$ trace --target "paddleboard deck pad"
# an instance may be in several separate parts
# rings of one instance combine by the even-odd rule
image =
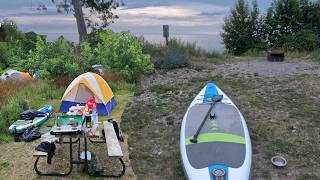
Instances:
[[[180,141],[180,149],[182,161],[187,179],[230,180],[237,179],[235,180],[249,179],[251,164],[251,143],[247,127],[244,119],[239,110],[224,92],[213,83],[210,83],[204,87],[191,103],[185,115],[182,123]],[[196,133],[201,123],[209,112],[212,116],[208,116],[203,125],[197,138],[197,144],[190,141]],[[214,103],[210,102],[211,98],[218,95],[223,95],[223,99],[219,102]]]

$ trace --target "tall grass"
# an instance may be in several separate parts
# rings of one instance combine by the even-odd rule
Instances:
[[[4,81],[0,82],[1,93],[2,91],[7,95],[1,96],[0,117],[1,117],[0,122],[0,142],[7,141],[8,128],[10,124],[19,119],[18,114],[23,111],[27,109],[32,108],[36,109],[44,105],[48,99],[52,99],[59,98],[62,96],[64,89],[58,87],[54,85],[52,81],[38,80],[40,81],[16,82],[8,81]]]
[[[168,45],[163,44],[159,43],[152,43],[145,41],[144,42],[144,52],[151,55],[159,55],[169,47],[175,49],[182,49],[186,52],[190,54],[192,56],[197,56],[197,57],[201,56],[205,56],[210,58],[215,57],[221,57],[221,53],[219,53],[215,51],[208,51],[201,48],[196,45],[196,43],[192,43],[183,41],[179,39],[173,38],[169,40]]]
[[[113,92],[122,91],[120,90],[125,90],[133,92],[137,90],[140,86],[140,84],[138,83],[129,83],[124,80],[124,79],[117,75],[111,72],[106,72],[102,77],[105,79],[112,90]]]
[[[320,62],[320,49],[316,49],[318,50],[311,51],[307,51],[301,52],[297,51],[291,52],[287,52],[286,55],[287,57],[292,58],[306,59],[310,59]]]
[[[210,59],[215,58],[222,59],[226,59],[223,55],[217,52],[213,51],[207,51],[198,47],[197,47],[196,43],[185,42],[181,40],[173,38],[169,40],[168,45],[162,44],[155,44],[144,41],[144,53],[150,54],[154,63],[156,68],[163,68],[168,69],[184,67],[188,65],[190,61],[195,59],[199,59],[203,60],[205,58]]]
[[[6,81],[0,80],[0,104],[1,104],[0,108],[1,108],[5,101],[11,97],[12,97],[14,93],[26,85],[27,85],[27,82],[25,81]]]

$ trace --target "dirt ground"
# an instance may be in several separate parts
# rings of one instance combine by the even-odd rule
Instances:
[[[158,71],[154,74],[146,77],[143,81],[143,88],[136,92],[134,97],[127,105],[122,118],[122,127],[129,136],[128,140],[130,156],[133,170],[139,179],[185,179],[181,165],[179,150],[179,137],[182,118],[189,104],[199,91],[209,82],[213,81],[230,96],[241,111],[246,119],[251,136],[253,152],[252,179],[264,180],[303,179],[320,179],[320,151],[319,138],[320,122],[318,117],[320,116],[320,84],[319,80],[320,72],[319,64],[306,60],[287,60],[283,62],[268,62],[262,59],[240,61],[227,64],[194,63],[192,67],[167,71]],[[275,168],[271,165],[270,158],[275,155],[283,155],[288,161],[288,166],[282,169]]]

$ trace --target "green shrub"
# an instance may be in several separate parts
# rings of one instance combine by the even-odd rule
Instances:
[[[310,30],[302,30],[298,32],[293,34],[286,37],[285,38],[285,42],[284,46],[288,48],[289,50],[293,51],[297,50],[298,51],[312,51],[319,47],[319,40],[320,40],[319,36],[312,31]]]
[[[36,45],[37,39],[39,35],[34,32],[28,32],[24,34],[24,37],[21,42],[22,44],[22,48],[23,46],[24,53],[29,53],[30,50],[34,51],[36,47]],[[43,41],[45,41],[45,38],[42,38]]]
[[[27,102],[24,100],[13,98],[12,98],[1,108],[1,112],[0,112],[2,120],[0,124],[1,130],[7,130],[7,129],[9,126],[11,124],[15,121],[19,119],[18,114],[24,110],[28,109],[27,108]]]
[[[90,46],[90,43],[86,42],[82,42],[80,46],[81,52],[80,51],[80,56],[79,67],[84,71],[92,70],[92,65],[96,64],[100,64],[102,63],[99,58],[96,58],[96,56],[95,49]]]
[[[70,44],[66,43],[63,37],[59,37],[56,41],[52,42],[46,42],[38,35],[35,50],[30,52],[27,59],[19,61],[19,66],[22,70],[27,71],[33,74],[36,70],[42,70],[48,76],[55,78],[63,76],[74,76],[80,73],[78,64],[75,61],[75,57],[73,48]]]
[[[8,47],[6,43],[1,43],[0,41],[0,69],[5,69],[9,67],[10,63],[11,52],[9,47]]]
[[[111,71],[116,74],[122,77],[128,81],[136,81],[141,74],[152,71],[153,69],[153,65],[150,60],[150,56],[143,53],[143,44],[135,37],[129,33],[125,32],[115,33],[110,30],[107,30],[98,32],[97,36],[99,37],[100,41],[95,49],[96,57],[105,67],[107,71]]]

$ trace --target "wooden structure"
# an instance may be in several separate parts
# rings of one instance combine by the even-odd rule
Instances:
[[[89,173],[90,176],[97,177],[101,177],[118,178],[124,175],[125,171],[125,165],[123,159],[122,161],[123,154],[112,122],[105,121],[103,124],[104,128],[105,135],[105,139],[100,140],[99,135],[98,129],[99,129],[98,125],[91,128],[83,127],[81,132],[82,133],[78,134],[72,131],[63,133],[59,133],[55,135],[57,139],[54,138],[55,143],[59,137],[59,143],[64,144],[69,144],[69,166],[66,170],[66,172],[43,172],[38,169],[38,163],[40,158],[48,157],[48,153],[46,152],[35,151],[32,156],[36,158],[34,165],[34,169],[38,175],[43,176],[68,176],[72,172],[74,164],[84,164],[84,168],[86,172],[89,172],[89,160],[90,160],[87,147],[88,146],[87,141],[88,139],[92,143],[106,143],[107,147],[108,155],[110,157],[114,157],[118,159],[122,166],[121,172],[114,174],[107,174],[103,171],[98,171],[94,174]],[[78,160],[74,159],[73,154],[74,153],[73,148],[73,144],[78,144],[78,148],[77,152]],[[80,149],[81,139],[83,139],[84,151],[84,160],[80,153]],[[69,140],[65,142],[62,138],[68,138]],[[77,141],[73,141],[74,138]],[[97,140],[92,139],[99,139]]]
[[[276,62],[280,62],[284,61],[285,57],[285,53],[282,51],[272,51],[268,53],[267,60],[269,61]]]
[[[103,124],[104,126],[105,138],[107,146],[108,152],[108,156],[111,157],[123,157],[123,154],[115,131],[112,122],[105,121]]]
[[[169,43],[169,25],[163,25],[163,37],[164,37],[166,41],[166,45],[170,44]]]
[[[0,42],[6,42],[6,36],[3,26],[2,27],[0,22]]]

